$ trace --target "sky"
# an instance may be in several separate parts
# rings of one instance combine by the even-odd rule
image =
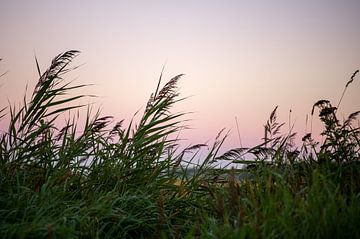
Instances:
[[[40,1],[0,0],[0,57],[4,59],[0,64],[0,73],[7,72],[0,80],[0,106],[6,106],[8,102],[21,102],[27,83],[30,88],[36,84],[38,78],[34,56],[39,60],[42,70],[46,69],[53,57],[66,50],[75,49],[82,51],[73,64],[82,66],[69,76],[69,80],[76,79],[75,83],[93,84],[80,93],[97,94],[97,98],[87,100],[102,108],[102,114],[129,121],[136,111],[143,110],[150,95],[155,90],[161,70],[165,64],[164,81],[180,73],[185,74],[179,82],[181,96],[190,97],[177,105],[173,111],[194,112],[187,116],[191,121],[186,123],[192,128],[181,135],[187,144],[211,142],[222,128],[232,130],[223,148],[240,147],[235,120],[236,116],[243,146],[253,146],[263,138],[263,126],[274,107],[278,105],[278,118],[280,122],[289,122],[289,111],[292,111],[290,119],[301,139],[306,130],[305,120],[315,102],[320,99],[328,99],[336,105],[347,82],[354,71],[360,68],[360,0],[323,1],[317,0],[289,1],[255,1],[206,0],[100,1],[84,0]],[[360,79],[356,79],[347,91],[338,114],[343,118],[360,108]],[[321,130],[319,122],[314,122],[317,133]]]

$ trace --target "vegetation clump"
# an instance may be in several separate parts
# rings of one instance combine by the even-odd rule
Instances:
[[[318,109],[320,120],[324,123],[323,143],[315,142],[310,132],[303,137],[303,145],[298,149],[294,144],[295,133],[281,134],[283,124],[277,123],[275,108],[265,126],[264,142],[254,147],[232,149],[222,155],[218,155],[218,151],[227,136],[220,132],[212,146],[201,144],[193,145],[180,150],[177,135],[182,128],[184,113],[171,113],[172,106],[183,99],[178,97],[177,84],[182,75],[175,76],[161,88],[161,75],[156,91],[152,94],[138,123],[131,121],[128,126],[124,126],[124,121],[114,122],[112,116],[102,116],[98,110],[93,115],[89,106],[84,123],[80,124],[78,114],[71,115],[61,127],[57,124],[59,118],[84,106],[75,103],[86,95],[70,96],[69,92],[87,85],[74,85],[65,81],[62,77],[71,70],[70,64],[79,51],[69,51],[55,57],[46,71],[41,73],[38,63],[39,80],[30,98],[25,96],[21,107],[10,106],[0,109],[0,120],[9,117],[8,128],[0,133],[0,233],[3,238],[313,238],[333,237],[338,238],[360,238],[358,227],[360,220],[360,129],[355,121],[360,111],[352,113],[342,123],[337,117],[337,110],[348,86],[353,82],[358,71],[354,73],[345,88],[337,107],[333,107],[329,101],[321,100],[314,104],[312,114]],[[200,150],[208,146],[208,151],[199,164],[195,163]],[[231,166],[238,164],[244,166],[230,169],[222,166],[224,162]]]

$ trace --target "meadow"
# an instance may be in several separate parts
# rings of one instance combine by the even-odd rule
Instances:
[[[264,127],[263,143],[250,148],[234,148],[223,154],[218,153],[227,135],[225,130],[218,134],[213,145],[196,144],[182,149],[178,137],[187,113],[172,113],[172,106],[182,100],[176,87],[182,75],[178,75],[163,84],[161,77],[138,122],[131,121],[128,125],[92,110],[90,106],[79,105],[77,101],[88,96],[71,94],[88,86],[75,84],[66,80],[66,74],[73,69],[70,64],[79,51],[68,51],[55,57],[46,71],[42,73],[38,64],[39,79],[35,88],[30,96],[24,96],[21,106],[9,105],[0,107],[0,120],[7,120],[7,128],[0,133],[0,238],[360,238],[360,130],[357,118],[360,111],[351,113],[347,119],[340,121],[336,115],[347,89],[357,80],[355,72],[346,84],[342,96],[335,108],[330,101],[320,100],[314,104],[312,114],[319,117],[324,127],[322,132],[323,142],[316,142],[310,132],[302,137],[302,145],[298,146],[294,144],[295,133],[282,133],[283,123],[277,122],[276,107],[271,113]],[[87,116],[79,117],[79,107],[87,108]],[[242,167],[220,167],[219,162],[232,165],[242,165]],[[206,153],[197,165],[200,150],[206,149]],[[58,124],[58,118],[67,118],[66,123]]]

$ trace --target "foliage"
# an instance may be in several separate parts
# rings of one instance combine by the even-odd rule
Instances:
[[[312,114],[319,108],[319,116],[325,127],[323,133],[325,140],[321,146],[308,134],[303,137],[303,146],[297,149],[294,144],[295,133],[281,134],[282,124],[277,122],[276,106],[265,125],[263,143],[254,147],[232,149],[219,157],[218,152],[227,135],[220,131],[211,147],[204,144],[191,145],[180,151],[178,135],[183,126],[185,113],[172,113],[172,106],[183,99],[178,96],[177,85],[182,75],[177,75],[162,86],[162,73],[155,91],[151,96],[138,123],[133,120],[126,127],[123,120],[114,123],[112,116],[104,116],[88,107],[85,122],[79,122],[79,107],[86,107],[76,102],[87,95],[70,96],[71,91],[88,86],[66,82],[62,77],[72,69],[68,66],[80,52],[69,51],[55,57],[48,69],[42,74],[38,63],[39,80],[30,98],[25,96],[21,107],[10,106],[0,109],[0,118],[9,115],[8,129],[0,134],[0,232],[3,238],[202,238],[236,238],[341,237],[360,238],[358,227],[360,215],[359,136],[359,128],[353,125],[359,112],[352,113],[342,124],[335,115],[347,88],[355,80],[356,72],[346,86],[336,109],[329,101],[321,100],[314,105]],[[231,165],[244,165],[234,170],[219,166],[220,159]],[[62,115],[70,115],[60,128],[58,122]],[[200,151],[207,148],[207,153],[197,165]]]

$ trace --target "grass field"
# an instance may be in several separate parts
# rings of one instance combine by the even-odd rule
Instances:
[[[359,112],[355,112],[342,122],[337,117],[337,111],[348,87],[356,80],[357,70],[347,83],[336,108],[328,100],[320,100],[314,104],[312,115],[318,115],[324,126],[322,134],[325,140],[320,144],[313,139],[311,133],[305,135],[300,146],[293,145],[295,134],[281,134],[282,123],[277,122],[275,107],[266,123],[263,143],[251,148],[235,148],[219,156],[218,152],[227,135],[221,131],[198,166],[193,164],[198,158],[198,153],[205,145],[194,145],[180,150],[177,135],[187,114],[171,112],[172,106],[180,100],[177,85],[181,75],[176,76],[163,85],[161,77],[139,121],[125,126],[123,121],[112,123],[113,118],[88,111],[85,121],[80,123],[76,113],[79,107],[77,101],[86,95],[71,95],[72,91],[87,87],[66,82],[66,74],[70,69],[70,63],[79,52],[69,51],[57,56],[45,72],[39,72],[39,80],[31,96],[25,98],[20,108],[10,105],[0,110],[1,119],[9,118],[6,129],[0,133],[0,238],[360,238],[360,129],[356,122]],[[229,169],[216,167],[219,161],[245,165],[240,169]],[[58,117],[72,114],[63,125],[56,125]]]

